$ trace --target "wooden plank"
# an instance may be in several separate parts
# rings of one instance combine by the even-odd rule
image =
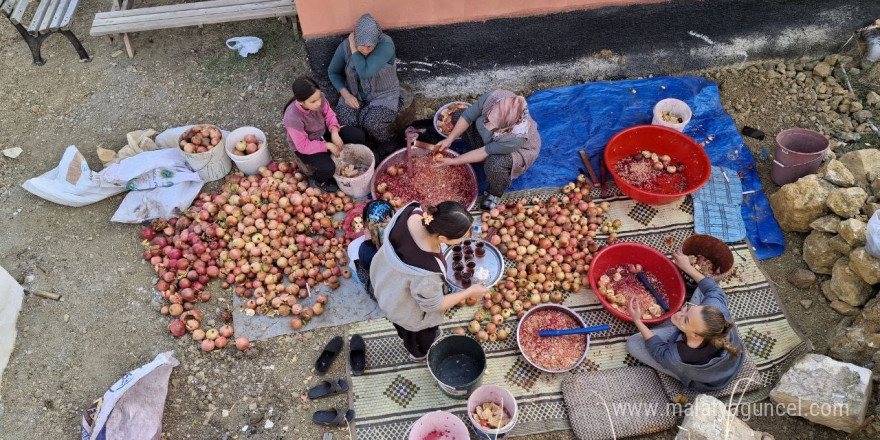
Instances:
[[[179,12],[160,12],[153,14],[137,16],[111,17],[99,17],[97,13],[92,26],[105,26],[148,21],[156,21],[182,18],[187,19],[197,19],[202,16],[221,14],[235,14],[250,11],[280,7],[288,7],[292,4],[290,0],[272,0],[274,1],[240,5],[235,5],[213,8],[205,8],[189,11],[183,14]]]
[[[286,8],[288,12],[293,13],[291,0],[273,0],[270,2],[264,2],[242,5],[235,5],[213,8],[206,8],[189,11],[185,13],[175,12],[161,12],[154,14],[136,16],[116,17],[107,17],[97,13],[93,23],[93,27],[102,27],[152,21],[160,21],[180,19],[192,21],[198,24],[202,17],[217,15],[232,15],[268,9]]]
[[[11,14],[16,2],[15,0],[3,0],[1,5],[0,6],[0,11],[2,11],[7,17]]]
[[[96,18],[131,17],[141,15],[153,15],[157,13],[170,12],[185,12],[202,9],[209,9],[230,6],[250,5],[262,3],[270,3],[276,0],[211,0],[205,1],[152,7],[129,9],[117,11],[103,12],[96,13]],[[290,1],[291,5],[294,2]]]
[[[32,18],[27,30],[30,32],[36,32],[38,27],[51,3],[58,1],[56,0],[42,0],[38,5],[36,10]]]
[[[61,4],[67,2],[64,0],[41,0],[44,2],[49,1],[51,2],[46,11],[41,21],[38,24],[37,22],[35,31],[40,32],[47,31],[53,19]],[[35,27],[35,23],[31,22],[31,27]]]
[[[10,18],[13,24],[19,24],[21,21],[25,12],[29,5],[29,0],[18,0],[18,3],[14,9]]]
[[[127,23],[104,26],[93,26],[89,34],[94,36],[112,34],[125,33],[183,27],[257,19],[272,18],[284,15],[290,15],[290,10],[286,7],[271,8],[252,10],[240,12],[204,15],[197,17],[178,17],[171,19],[144,21],[133,23]]]
[[[50,30],[56,30],[60,28],[64,18],[68,14],[68,10],[70,10],[71,16],[73,11],[76,7],[78,3],[78,0],[62,0],[51,21],[49,27]]]
[[[178,17],[171,19],[144,21],[132,23],[126,23],[103,26],[93,26],[89,34],[94,36],[155,30],[239,21],[255,19],[272,18],[292,14],[290,7],[280,7],[252,10],[240,12],[203,15],[196,17]]]

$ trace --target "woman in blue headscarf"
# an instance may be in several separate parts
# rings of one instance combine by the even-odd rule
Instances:
[[[329,79],[341,96],[335,110],[341,125],[361,128],[378,143],[390,141],[391,135],[389,128],[396,118],[399,110],[400,87],[396,71],[396,55],[394,43],[389,36],[383,33],[375,19],[369,14],[364,14],[358,21],[354,30],[337,48],[328,68]]]
[[[395,212],[391,204],[383,200],[371,200],[364,208],[362,215],[364,226],[364,240],[360,244],[356,241],[351,244],[359,247],[356,250],[357,259],[354,262],[358,278],[364,284],[368,294],[373,298],[372,286],[370,282],[369,277],[371,263],[382,243],[385,228]]]

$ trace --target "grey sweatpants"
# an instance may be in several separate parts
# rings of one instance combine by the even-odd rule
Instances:
[[[677,375],[662,367],[653,357],[647,347],[645,339],[639,332],[627,338],[626,348],[630,355],[646,365],[658,371],[681,380]],[[677,329],[669,319],[651,331],[664,342],[674,342],[673,339],[677,333]],[[697,305],[702,304],[703,294],[698,287],[693,294],[690,303]]]

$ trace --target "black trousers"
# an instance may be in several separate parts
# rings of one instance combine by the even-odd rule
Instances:
[[[318,153],[314,154],[303,154],[296,152],[297,156],[305,163],[312,165],[315,169],[314,180],[319,183],[325,183],[330,181],[334,178],[335,170],[335,165],[329,152]],[[343,126],[338,132],[344,144],[364,144],[366,141],[366,136],[363,130],[357,127],[349,126]],[[330,133],[329,131],[324,134],[324,139],[329,142],[330,140]]]
[[[432,327],[415,332],[409,331],[394,323],[394,326],[397,331],[398,335],[403,341],[403,345],[412,356],[419,358],[426,356],[431,346],[439,335],[439,326]]]

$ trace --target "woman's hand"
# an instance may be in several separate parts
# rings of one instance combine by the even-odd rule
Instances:
[[[331,142],[337,146],[338,147],[342,148],[344,144],[344,143],[340,136],[339,135],[339,131],[338,129],[334,129],[331,133]]]
[[[688,256],[684,254],[680,250],[675,252],[672,256],[673,261],[682,271],[693,279],[698,283],[706,277],[692,265]]]
[[[687,268],[691,268],[692,266],[690,262],[689,257],[685,255],[680,251],[673,252],[672,259],[676,266],[683,270]]]
[[[341,93],[343,97],[344,101],[346,105],[353,109],[360,109],[359,100],[346,89],[343,89]]]
[[[473,284],[463,292],[466,293],[467,297],[477,299],[477,300],[482,299],[490,292],[489,288],[481,284]]]
[[[326,142],[326,146],[328,151],[334,156],[339,156],[340,152],[341,154],[342,147],[338,146],[331,142]]]
[[[454,140],[448,137],[435,144],[434,152],[437,153],[442,153],[450,147],[453,141]]]
[[[642,313],[640,309],[640,306],[636,300],[635,296],[629,300],[628,306],[628,311],[630,315],[635,323],[640,323],[642,318]]]
[[[459,165],[457,158],[444,157],[442,158],[436,159],[432,166],[432,167],[437,168],[448,166]]]

